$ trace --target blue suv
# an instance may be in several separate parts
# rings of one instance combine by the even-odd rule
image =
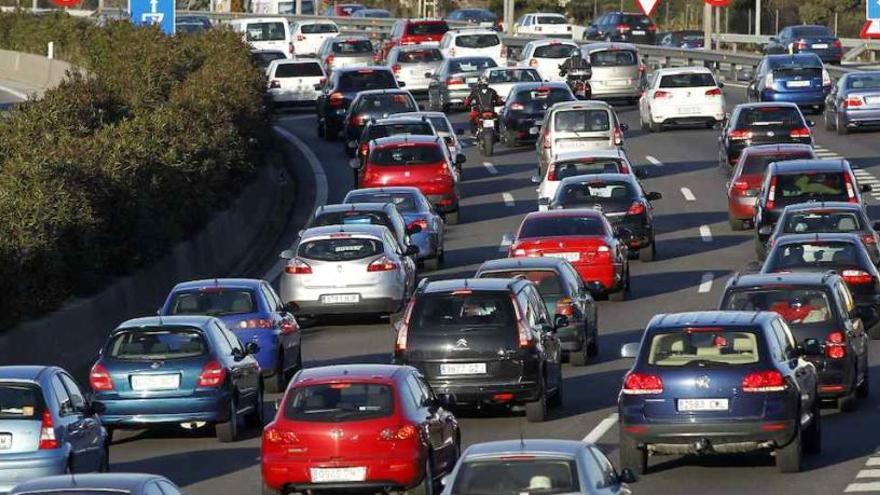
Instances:
[[[674,455],[728,453],[773,450],[779,472],[797,472],[801,470],[802,452],[817,453],[821,450],[820,405],[816,368],[804,357],[821,355],[822,349],[817,339],[806,339],[799,345],[782,317],[774,312],[708,311],[657,315],[648,324],[641,342],[623,345],[621,357],[635,358],[635,364],[626,375],[618,400],[620,424],[620,466],[641,474],[647,471],[649,455]]]
[[[762,59],[746,92],[750,102],[793,102],[803,109],[811,109],[818,113],[824,112],[826,97],[832,88],[832,81],[819,56],[814,53],[802,53],[791,55],[768,55]]]

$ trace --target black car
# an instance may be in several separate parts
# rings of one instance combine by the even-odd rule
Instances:
[[[813,137],[810,128],[814,125],[814,121],[806,120],[798,106],[792,103],[750,103],[738,105],[724,124],[719,137],[719,166],[727,172],[736,164],[743,149],[749,146],[761,144],[794,143],[813,145]]]
[[[584,366],[590,358],[598,355],[598,315],[597,306],[588,288],[572,265],[564,259],[551,257],[521,257],[519,258],[505,258],[487,261],[480,266],[475,274],[475,278],[508,278],[523,277],[535,283],[549,314],[563,314],[569,319],[569,325],[556,331],[563,351],[573,365]]]
[[[557,188],[555,197],[551,199],[541,198],[539,204],[546,204],[552,209],[572,209],[590,207],[602,211],[611,224],[619,231],[629,236],[628,247],[630,252],[637,251],[640,261],[652,262],[656,255],[656,249],[652,201],[661,199],[662,195],[658,192],[645,193],[640,183],[632,174],[607,173],[603,174],[579,175],[563,179]]]
[[[175,33],[197,33],[206,31],[212,29],[212,23],[208,17],[199,15],[185,15],[175,17]]]
[[[316,110],[318,121],[318,135],[327,140],[334,140],[343,129],[348,108],[359,92],[378,89],[398,89],[399,85],[390,67],[350,67],[334,69],[325,85],[320,87],[321,92],[316,101]]]
[[[438,134],[429,119],[411,116],[392,116],[387,118],[368,120],[357,141],[348,141],[346,149],[350,156],[356,156],[362,168],[369,150],[369,142],[375,139],[398,135],[425,135],[432,136]]]
[[[871,191],[871,186],[866,184],[859,186],[848,161],[841,159],[811,159],[807,160],[790,160],[771,163],[767,168],[755,206],[754,224],[755,228],[755,246],[758,259],[763,259],[767,251],[767,243],[784,208],[789,205],[807,202],[830,201],[839,201],[860,204],[864,203],[860,193]]]
[[[650,17],[640,13],[611,12],[602,15],[592,23],[586,27],[583,36],[583,41],[597,41],[624,42],[653,45],[656,41],[657,27]]]
[[[842,411],[851,411],[856,403],[854,399],[867,397],[869,388],[868,367],[868,338],[861,317],[847,284],[836,272],[807,272],[776,274],[753,274],[733,277],[727,285],[719,309],[743,311],[772,311],[778,313],[787,323],[799,345],[803,346],[806,339],[814,339],[823,344],[823,354],[806,357],[817,368],[819,383],[818,389],[820,398],[824,400],[835,400]]]
[[[359,141],[361,132],[370,119],[385,118],[395,114],[419,111],[419,107],[411,93],[404,89],[382,89],[363,91],[359,92],[350,105],[344,121],[344,131],[347,149]]]
[[[446,21],[458,21],[473,25],[477,25],[481,27],[487,27],[500,32],[502,28],[497,15],[487,9],[479,8],[465,8],[458,9],[450,13],[446,16]]]
[[[841,41],[827,26],[817,25],[797,25],[783,28],[776,36],[772,36],[764,49],[764,54],[809,53],[814,53],[820,57],[823,62],[840,64],[843,52]]]
[[[507,145],[512,146],[537,140],[547,109],[557,103],[567,101],[577,101],[568,85],[562,82],[530,82],[528,83],[519,83],[513,86],[502,110],[500,115],[501,141]]]
[[[251,50],[250,53],[252,62],[264,73],[273,60],[283,60],[288,58],[284,52],[275,50]]]
[[[768,242],[772,245],[774,238],[787,234],[836,233],[856,234],[861,238],[875,265],[880,264],[880,239],[876,231],[880,226],[880,222],[871,222],[868,218],[865,205],[858,203],[824,201],[816,202],[802,203],[786,206],[782,213]]]
[[[549,315],[535,284],[523,278],[510,279],[458,279],[430,282],[423,280],[398,324],[394,356],[395,363],[414,366],[422,372],[436,393],[450,395],[456,405],[480,406],[484,404],[524,406],[528,421],[539,422],[546,420],[548,406],[561,406],[562,394],[561,348],[556,330],[569,325],[566,315]]]
[[[671,48],[690,49],[700,49],[704,48],[704,35],[703,31],[689,30],[668,32],[661,35],[658,45]]]
[[[361,224],[374,225],[382,225],[388,228],[398,241],[404,252],[411,243],[409,237],[410,235],[421,231],[421,227],[408,228],[406,222],[396,207],[390,203],[350,203],[342,204],[325,205],[318,207],[302,231],[310,228],[333,225],[357,225]]]

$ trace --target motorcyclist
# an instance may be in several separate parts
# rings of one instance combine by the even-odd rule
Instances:
[[[586,80],[591,78],[591,65],[589,61],[583,58],[581,50],[576,48],[571,52],[569,57],[559,68],[559,75],[564,78],[570,71],[580,71],[587,72]]]
[[[481,113],[486,112],[495,113],[495,107],[503,105],[503,101],[494,89],[490,88],[487,76],[481,76],[469,95],[466,98],[464,102],[465,107],[471,109],[469,114],[473,131],[477,127]]]

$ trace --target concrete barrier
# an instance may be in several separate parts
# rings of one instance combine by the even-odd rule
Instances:
[[[74,69],[72,65],[66,62],[37,55],[5,50],[0,50],[0,73],[3,79],[17,82],[28,88],[32,88],[35,92],[40,93],[61,83],[65,78],[68,71]]]

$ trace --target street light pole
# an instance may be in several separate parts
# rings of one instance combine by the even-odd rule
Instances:
[[[760,37],[761,33],[761,0],[756,0],[755,13],[755,35]]]
[[[713,50],[712,37],[712,6],[708,3],[704,2],[703,19],[703,26],[705,45],[709,50]]]

